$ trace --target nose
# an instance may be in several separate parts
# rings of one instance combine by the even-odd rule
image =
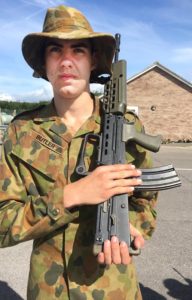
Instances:
[[[61,64],[62,66],[66,66],[68,67],[72,66],[72,57],[70,49],[63,49],[62,55],[61,58]]]

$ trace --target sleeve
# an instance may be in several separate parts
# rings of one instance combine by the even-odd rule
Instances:
[[[63,205],[63,185],[59,179],[51,182],[51,189],[44,193],[38,193],[34,188],[39,174],[33,179],[31,175],[31,185],[26,189],[25,182],[28,175],[29,177],[29,172],[26,165],[22,162],[22,169],[20,163],[12,153],[14,144],[14,148],[18,147],[18,143],[16,131],[14,125],[10,124],[8,131],[4,139],[0,162],[0,247],[5,247],[14,245],[27,240],[43,237],[56,230],[61,229],[74,219],[78,217],[78,211],[72,213],[65,209]],[[47,180],[46,175],[43,180]]]
[[[156,220],[157,214],[155,209],[157,201],[157,192],[138,192],[140,193],[135,193],[129,198],[130,220],[131,224],[139,230],[145,239],[150,239],[155,229],[156,225]]]
[[[150,239],[155,229],[156,225],[156,220],[157,214],[155,208],[157,203],[157,199],[158,193],[149,191],[147,192],[142,191],[138,192],[134,192],[129,198],[129,215],[131,224],[139,230],[145,239]],[[153,164],[151,155],[149,151],[138,145],[133,142],[129,142],[126,146],[127,154],[127,160],[132,163],[138,168],[151,168]],[[135,122],[136,129],[141,132],[145,131],[141,122],[135,115],[130,116],[128,118]]]

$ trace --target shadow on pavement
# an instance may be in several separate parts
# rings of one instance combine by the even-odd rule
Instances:
[[[23,298],[15,292],[12,288],[8,286],[7,282],[1,281],[0,282],[0,299],[5,300],[23,300]]]
[[[143,300],[165,300],[168,298],[166,298],[155,291],[149,288],[144,286],[145,285],[140,284],[140,287],[143,298]]]
[[[186,283],[183,283],[175,279],[170,278],[164,280],[164,284],[165,286],[168,290],[167,294],[174,298],[174,299],[183,300],[191,300],[192,298],[192,280],[183,276],[177,269],[173,268],[173,270],[179,274],[180,276]]]
[[[184,283],[174,278],[169,278],[164,280],[163,283],[166,289],[166,294],[172,298],[170,299],[185,300],[192,300],[192,279],[187,278],[182,275],[177,269],[173,268],[173,269],[176,273],[180,275],[180,276],[184,281]],[[155,291],[141,284],[140,285],[141,291],[143,298],[143,300],[165,300],[168,298],[161,295]]]

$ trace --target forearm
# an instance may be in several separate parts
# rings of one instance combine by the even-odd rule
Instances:
[[[31,196],[26,199],[26,202],[12,200],[1,202],[0,217],[0,247],[5,247],[14,245],[22,242],[27,240],[39,238],[44,236],[50,233],[67,224],[73,220],[78,217],[78,211],[70,214],[69,210],[65,209],[62,202],[61,203],[57,202],[57,205],[49,205],[50,201],[47,197],[33,197]]]
[[[74,213],[70,213],[64,206],[63,195],[63,190],[65,186],[65,182],[58,179],[57,176],[50,177],[48,172],[42,168],[38,169],[31,165],[31,151],[24,159],[24,155],[27,151],[23,152],[23,148],[19,151],[17,151],[16,134],[11,125],[9,129],[10,132],[8,137],[5,141],[0,162],[0,247],[11,246],[26,240],[42,237],[54,231],[75,219],[78,215],[78,211]],[[35,163],[37,160],[38,156],[33,158]],[[57,168],[55,167],[55,173],[52,175],[57,174]]]
[[[72,213],[68,209],[64,208],[63,199],[63,190],[55,188],[44,196],[36,195],[28,195],[23,196],[24,192],[17,185],[18,192],[17,196],[10,192],[14,188],[10,188],[7,192],[0,192],[0,247],[5,247],[17,244],[27,240],[39,238],[44,236],[71,222],[78,217],[78,210]]]

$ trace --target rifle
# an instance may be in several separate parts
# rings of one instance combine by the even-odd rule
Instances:
[[[125,146],[127,142],[132,141],[148,150],[155,152],[159,150],[162,139],[160,135],[154,136],[148,135],[143,132],[136,131],[134,122],[130,122],[125,119],[124,115],[126,111],[127,102],[126,89],[126,60],[118,60],[119,47],[120,43],[120,35],[116,33],[116,48],[114,62],[112,65],[112,75],[109,79],[101,78],[101,82],[105,82],[102,112],[101,134],[87,134],[83,142],[76,171],[80,175],[87,175],[88,173],[86,169],[84,160],[86,148],[88,141],[95,139],[98,145],[98,154],[97,165],[108,165],[126,163],[125,156],[126,151]],[[97,215],[95,241],[93,251],[95,255],[101,252],[104,241],[108,239],[111,240],[111,236],[117,236],[120,241],[125,241],[130,248],[131,254],[138,254],[137,250],[131,249],[131,242],[129,226],[129,221],[128,194],[121,194],[114,196],[97,206]],[[154,191],[173,188],[182,185],[175,170],[172,165],[149,169],[141,169],[142,173],[141,177],[143,184],[134,188],[136,190],[149,191]]]

